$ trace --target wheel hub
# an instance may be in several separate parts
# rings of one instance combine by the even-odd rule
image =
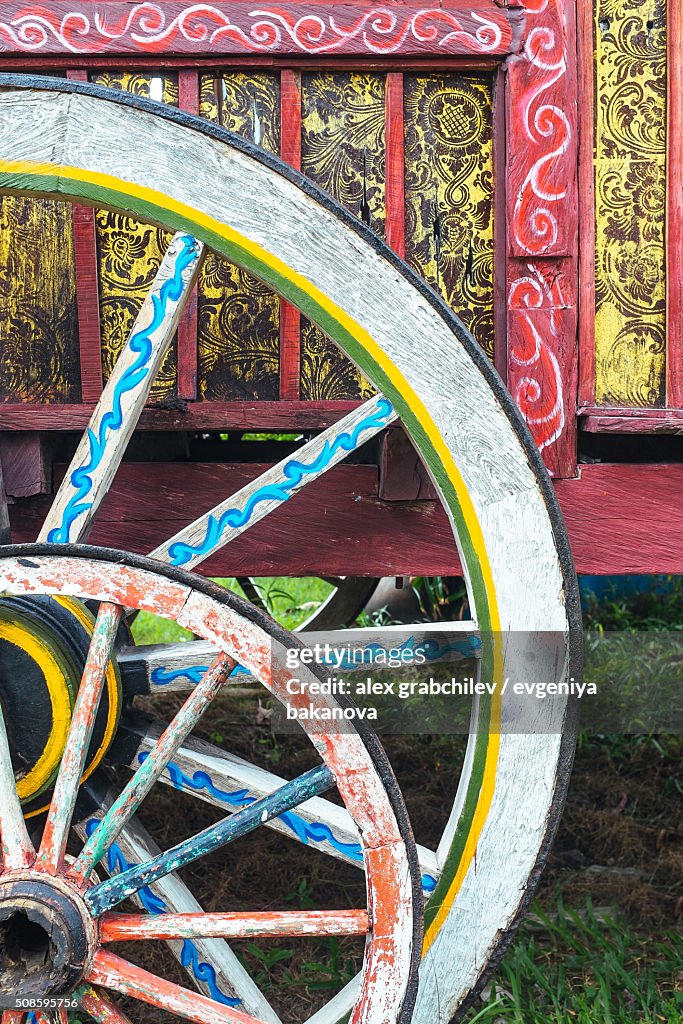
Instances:
[[[76,890],[59,879],[32,872],[27,874],[9,876],[0,881],[0,1006],[6,1008],[11,1000],[66,996],[78,985],[89,967],[95,947],[95,928],[84,901]]]

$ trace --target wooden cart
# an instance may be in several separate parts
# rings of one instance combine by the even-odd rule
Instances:
[[[679,571],[680,534],[672,505],[678,478],[674,449],[657,435],[677,429],[680,277],[663,269],[677,266],[683,166],[673,125],[683,105],[683,86],[665,49],[681,45],[676,5],[646,4],[622,13],[552,0],[421,4],[65,3],[6,3],[0,16],[0,68],[9,73],[0,90],[3,298],[0,326],[0,451],[14,549],[0,562],[3,590],[16,596],[60,595],[104,602],[82,658],[88,683],[68,703],[61,746],[42,784],[22,794],[30,815],[45,787],[55,789],[37,861],[12,800],[0,824],[17,842],[4,867],[80,883],[114,840],[137,896],[134,861],[155,859],[153,844],[128,818],[156,777],[225,807],[235,787],[287,809],[332,783],[325,771],[294,786],[241,766],[221,750],[203,758],[186,734],[224,678],[228,656],[273,689],[258,655],[274,628],[247,606],[221,597],[196,574],[252,577],[317,574],[335,582],[388,575],[465,575],[483,662],[496,672],[503,632],[555,631],[566,638],[563,676],[577,674],[578,607],[574,569],[596,573]],[[439,849],[418,851],[427,912],[415,1019],[448,1021],[485,975],[541,866],[560,809],[572,742],[560,729],[534,738],[501,733],[505,703],[479,706],[460,783]],[[212,913],[158,927],[106,918],[100,939],[164,936],[213,1007],[165,982],[154,983],[84,937],[89,982],[160,1002],[196,1020],[276,1019],[223,940],[237,934],[272,935],[272,921],[236,922]],[[62,860],[81,772],[107,758],[106,724],[95,758],[76,728],[94,721],[95,694],[114,641],[125,701],[132,693],[131,664],[149,692],[170,672],[189,700],[168,734],[142,731],[125,795],[103,795],[106,822],[75,816],[89,843],[74,868]],[[323,756],[348,806],[347,819],[319,800],[289,836],[369,867],[377,818],[413,881],[412,844],[384,762],[364,760],[362,736],[351,752],[332,734]],[[314,1018],[318,1021],[407,1019],[413,1007],[419,901],[407,880],[400,897],[385,889],[393,875],[369,870],[372,905],[392,908],[392,971],[382,1005],[373,971],[383,952],[373,925],[363,974]],[[147,608],[188,625],[205,642],[142,653],[116,640],[121,608]],[[165,859],[152,881],[152,912],[200,913]],[[382,792],[370,818],[340,776],[357,762]],[[112,878],[87,889],[82,916],[106,914],[126,889]],[[98,1020],[115,1011],[103,993],[79,988],[78,998]],[[360,910],[352,921],[322,920],[319,932],[369,927]],[[85,540],[129,555],[55,547]],[[571,550],[541,460],[551,473],[569,531]],[[637,462],[621,433],[644,434]],[[114,684],[107,692],[113,733],[119,701]],[[53,609],[41,611],[41,629],[59,630]],[[309,925],[289,919],[277,926],[291,934]],[[13,775],[5,742],[5,783]]]

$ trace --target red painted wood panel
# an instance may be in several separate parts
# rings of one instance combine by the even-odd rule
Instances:
[[[667,221],[666,225],[667,259],[667,406],[683,407],[683,3],[679,0],[671,0],[667,8],[668,56],[667,68],[668,72],[667,199]]]
[[[78,320],[81,387],[82,402],[95,402],[99,399],[103,385],[99,299],[98,263],[95,224],[95,211],[91,208],[73,205],[73,218],[74,250]],[[67,78],[78,81],[88,81],[88,71],[77,69],[67,71]]]
[[[168,408],[162,405],[145,408],[139,422],[140,429],[165,431],[186,430],[224,431],[232,429],[255,430],[274,430],[321,429],[332,424],[359,405],[359,401],[302,401],[278,402],[254,401],[250,402],[200,402],[186,404],[170,402]],[[95,405],[33,405],[16,403],[0,403],[0,430],[47,430],[58,431],[83,430],[88,423]]]
[[[178,327],[177,342],[177,377],[178,397],[185,400],[195,400],[197,396],[198,338],[197,286],[195,285],[191,292]],[[199,76],[196,70],[181,70],[178,75],[179,108],[187,113],[199,115]]]
[[[506,186],[507,206],[508,384],[550,472],[557,477],[574,475],[576,461],[577,321],[578,273],[577,100],[576,36],[573,5],[559,0],[521,0],[527,16],[524,52],[508,61],[506,118],[507,152]]]
[[[0,19],[0,49],[35,56],[62,54],[147,54],[151,55],[184,54],[240,55],[245,54],[368,55],[423,55],[435,52],[447,55],[498,55],[512,52],[520,34],[518,12],[501,10],[494,0],[452,0],[446,5],[409,2],[400,4],[344,2],[302,3],[267,3],[255,5],[248,0],[210,3],[166,2],[162,4],[120,2],[92,3],[87,0],[55,0],[48,4],[13,0],[2,4]]]
[[[381,575],[451,575],[460,571],[446,516],[439,504],[431,501],[380,501],[376,466],[338,466],[206,563],[202,570],[209,575],[308,575],[313,571],[330,574]],[[555,485],[567,526],[578,572],[587,574],[656,573],[683,573],[683,519],[680,513],[680,496],[683,491],[683,465],[611,465],[580,465],[578,479],[556,481]],[[125,550],[148,551],[211,506],[258,474],[263,465],[169,464],[124,464],[103,506],[90,540]],[[10,506],[14,541],[26,542],[34,540],[50,499],[38,496]]]
[[[298,400],[300,396],[301,331],[301,319],[299,310],[282,299],[280,305],[280,398],[287,401]],[[298,171],[301,166],[301,76],[299,72],[283,69],[280,80],[281,130],[281,158]]]

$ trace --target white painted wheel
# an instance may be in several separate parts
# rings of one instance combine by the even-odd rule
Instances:
[[[531,439],[500,381],[460,323],[416,276],[368,231],[305,180],[255,148],[210,125],[143,101],[77,84],[6,77],[0,84],[0,188],[111,207],[182,232],[177,238],[196,239],[255,274],[317,324],[350,356],[381,393],[297,454],[315,464],[327,442],[341,459],[335,439],[379,430],[398,415],[430,473],[452,523],[466,576],[486,673],[497,680],[503,669],[503,635],[518,637],[517,658],[526,656],[525,635],[548,630],[564,637],[560,679],[578,675],[579,606],[571,559],[555,498]],[[568,701],[559,708],[552,732],[542,735],[509,735],[499,728],[509,709],[501,694],[481,704],[449,823],[429,862],[435,880],[426,910],[425,944],[415,1018],[422,1024],[447,1022],[478,984],[531,889],[559,814],[572,748]],[[239,519],[223,519],[232,499],[153,552],[154,557],[188,568],[247,526]],[[58,498],[46,540],[74,540],[97,507],[95,502],[69,521],[64,509],[74,509],[75,480]],[[317,1024],[341,1019],[349,1005],[341,996],[314,1018]],[[545,679],[546,667],[535,665],[536,678]]]

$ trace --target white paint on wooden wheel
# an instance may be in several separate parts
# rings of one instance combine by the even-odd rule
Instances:
[[[56,194],[116,207],[174,228],[187,230],[260,276],[334,338],[392,402],[433,478],[451,518],[482,635],[491,632],[490,652],[494,669],[501,669],[501,634],[551,630],[565,637],[564,678],[574,672],[576,652],[570,641],[578,628],[576,587],[557,508],[529,436],[492,371],[452,316],[362,226],[356,225],[312,187],[252,148],[208,126],[122,98],[108,99],[80,87],[21,88],[8,82],[0,95],[0,186],[20,191]],[[479,978],[517,910],[557,812],[558,777],[567,748],[559,733],[526,737],[496,734],[496,721],[506,714],[505,700],[494,712],[483,778],[467,840],[446,896],[428,932],[416,1018],[422,1024],[447,1021]],[[505,858],[509,834],[515,836],[514,857]]]

